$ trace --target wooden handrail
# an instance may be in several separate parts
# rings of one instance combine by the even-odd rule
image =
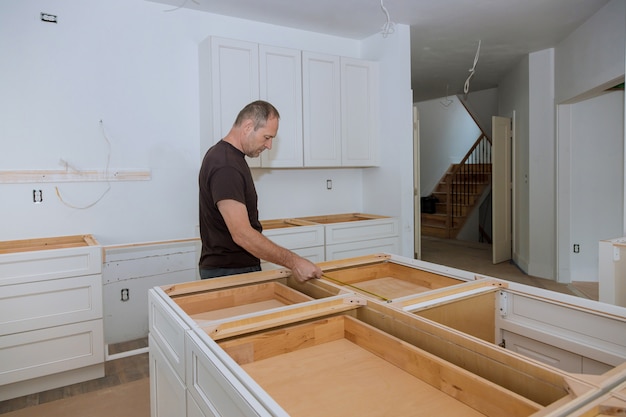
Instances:
[[[477,178],[481,179],[490,178],[491,156],[491,141],[483,131],[463,158],[460,163],[453,167],[452,171],[447,175],[446,186],[446,227],[448,238],[453,237],[454,223],[454,217],[461,214],[462,206],[469,204],[470,195],[477,193]]]

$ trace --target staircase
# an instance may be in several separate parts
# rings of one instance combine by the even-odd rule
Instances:
[[[492,172],[491,167],[491,143],[485,135],[481,135],[467,154],[459,164],[452,164],[444,174],[432,193],[437,200],[434,213],[421,213],[421,233],[425,236],[454,239],[462,228],[468,217],[478,205],[484,193],[490,189]]]

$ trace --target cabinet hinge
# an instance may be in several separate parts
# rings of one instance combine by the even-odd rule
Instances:
[[[499,301],[498,299],[499,305],[499,310],[501,317],[506,317],[508,313],[508,295],[505,291],[500,291],[499,294]]]

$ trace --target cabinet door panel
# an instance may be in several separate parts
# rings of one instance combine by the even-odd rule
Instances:
[[[304,144],[304,163],[306,167],[340,166],[341,162],[340,77],[340,67],[339,57],[335,56],[303,52],[303,104]]]
[[[165,356],[151,336],[149,336],[150,342],[150,350],[149,354],[150,362],[150,401],[151,417],[183,416],[188,415],[186,412],[186,389],[173,367],[168,363]]]
[[[241,108],[250,102],[259,98],[258,53],[258,45],[253,43],[217,38],[213,38],[211,43],[212,65],[212,88],[214,104],[213,110],[214,130],[214,143],[227,134]]]
[[[199,57],[200,67],[200,84],[201,156],[214,144],[226,135],[232,126],[238,113],[246,104],[259,99],[259,60],[258,43],[248,42],[214,37],[210,37],[200,45]],[[246,158],[251,167],[260,165],[260,160],[256,158]]]
[[[371,166],[378,165],[379,144],[378,119],[378,65],[374,62],[341,57],[341,89],[342,141],[342,166]]]
[[[273,141],[272,149],[264,151],[261,155],[261,167],[303,167],[302,116],[302,69],[301,52],[297,50],[260,45],[260,98],[273,104],[280,113],[280,122],[277,136]]]

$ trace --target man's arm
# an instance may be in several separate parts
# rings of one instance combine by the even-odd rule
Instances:
[[[244,204],[235,200],[228,199],[217,202],[217,207],[225,221],[234,242],[256,257],[282,266],[290,269],[295,278],[300,282],[304,282],[310,279],[321,277],[322,271],[317,265],[287,249],[276,244],[253,228],[250,224],[247,210]]]

